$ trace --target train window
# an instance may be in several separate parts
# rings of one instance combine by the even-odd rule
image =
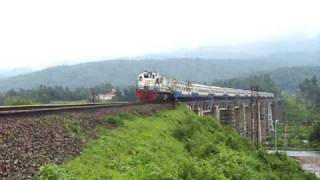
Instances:
[[[140,76],[139,79],[139,81],[142,81],[142,78],[144,77]]]

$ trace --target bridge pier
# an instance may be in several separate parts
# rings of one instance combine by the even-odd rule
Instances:
[[[214,105],[213,108],[212,112],[213,116],[213,118],[214,116],[216,120],[217,119],[220,123],[220,112],[219,105]]]
[[[244,116],[245,120],[245,137],[250,138],[251,136],[251,123],[252,125],[251,118],[251,110],[249,105],[245,104],[243,106],[244,110],[245,118]]]
[[[235,101],[227,100],[221,100],[217,101],[213,100],[201,101],[188,102],[188,107],[197,113],[199,116],[210,115],[217,119],[221,124],[228,125],[233,128],[242,136],[251,139],[255,143],[260,143],[266,140],[270,134],[273,129],[273,118],[277,116],[275,111],[277,103],[273,100],[267,99],[260,99],[255,101],[251,100],[239,100]]]

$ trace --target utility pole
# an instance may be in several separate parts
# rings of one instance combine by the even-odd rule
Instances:
[[[260,111],[259,96],[259,87],[257,86],[255,86],[256,94],[256,129],[257,127],[256,134],[257,132],[256,136],[256,140],[257,148],[259,147],[261,135],[261,131],[260,127],[261,129]]]
[[[91,88],[91,91],[92,99],[91,100],[93,104],[95,101],[95,92],[94,88]]]
[[[285,114],[285,120],[284,135],[284,147],[283,147],[285,151],[287,149],[288,141],[288,126],[287,115],[287,111]]]
[[[274,129],[274,135],[275,147],[275,151],[277,151],[277,124],[279,120],[275,120]]]
[[[253,95],[254,97],[253,92],[253,87],[252,84],[250,88],[251,88],[250,106],[251,113],[250,111],[251,115],[250,116],[251,121],[250,125],[251,133],[251,139],[254,143],[254,111],[253,109],[254,105],[253,107],[254,100]]]

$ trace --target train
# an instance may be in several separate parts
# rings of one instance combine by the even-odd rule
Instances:
[[[264,98],[274,98],[274,94],[270,92],[255,91],[249,90],[229,88],[224,87],[212,86],[187,82],[179,81],[174,78],[167,77],[162,75],[157,72],[148,71],[144,71],[138,75],[137,82],[136,95],[139,100],[143,102],[173,101],[190,101],[197,100],[220,99],[235,99],[255,97]]]

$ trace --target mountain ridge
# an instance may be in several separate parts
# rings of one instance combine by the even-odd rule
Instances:
[[[162,74],[186,81],[188,80],[200,83],[209,83],[215,80],[228,79],[240,76],[270,71],[280,68],[306,66],[320,66],[320,62],[315,61],[315,59],[311,58],[302,62],[299,58],[297,60],[287,59],[280,60],[278,59],[261,59],[245,60],[241,61],[237,60],[215,60],[201,59],[171,59],[154,61],[152,60],[141,60],[137,61],[133,60],[113,60],[83,63],[76,65],[67,65],[54,67],[39,71],[4,79],[0,79],[0,89],[2,92],[12,89],[17,89],[21,88],[28,89],[37,87],[41,85],[54,86],[63,86],[71,88],[84,87],[92,87],[99,84],[106,83],[110,83],[116,86],[124,87],[130,85],[135,85],[136,77],[139,73],[145,70],[156,71],[160,72]]]

